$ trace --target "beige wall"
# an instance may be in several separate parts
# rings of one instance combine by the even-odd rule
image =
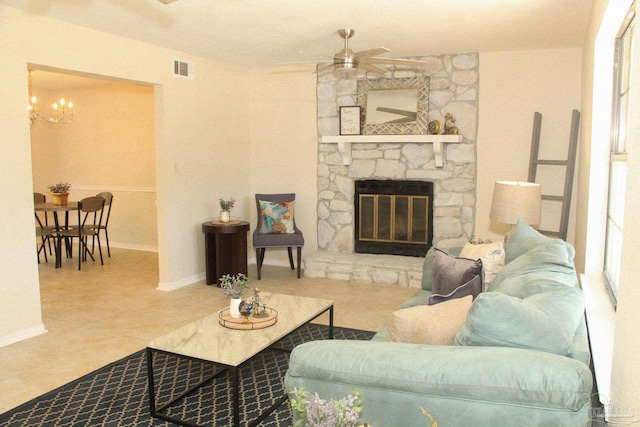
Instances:
[[[542,113],[540,159],[566,159],[570,130],[572,110],[580,107],[581,49],[560,49],[519,52],[480,53],[479,102],[479,124],[477,148],[478,162],[476,236],[498,240],[502,238],[506,230],[504,225],[495,223],[489,220],[494,183],[498,180],[516,180],[527,181],[533,125],[534,112]],[[557,209],[550,205],[543,205],[543,228],[556,229],[558,222],[553,222]],[[543,193],[562,194],[562,186],[553,186],[554,180],[542,181]],[[539,171],[538,178],[548,178],[554,172]],[[555,183],[562,183],[564,170],[556,169],[560,174]],[[573,228],[570,223],[568,240],[573,241]],[[576,208],[575,196],[571,211],[575,215]],[[550,225],[546,228],[545,221]]]
[[[583,76],[583,109],[586,113],[583,119],[583,142],[580,149],[581,153],[577,231],[577,262],[588,272],[600,271],[602,264],[602,252],[599,248],[602,226],[601,222],[603,199],[589,196],[598,192],[601,182],[606,182],[606,168],[602,164],[608,150],[608,115],[602,112],[602,106],[610,97],[612,80],[611,67],[601,67],[611,64],[612,58],[601,45],[604,41],[597,37],[600,31],[615,34],[620,23],[609,29],[602,27],[606,9],[616,3],[605,0],[595,0],[589,32],[584,47]],[[640,178],[640,160],[637,153],[640,148],[640,122],[635,121],[630,128],[628,149],[629,153],[623,251],[618,306],[615,321],[615,332],[610,401],[619,409],[631,414],[631,418],[622,421],[636,421],[640,419],[640,368],[637,351],[640,346],[640,334],[638,330],[638,314],[640,310],[640,288],[637,284],[637,279],[640,275],[640,262],[637,256],[637,243],[640,239],[640,226],[635,219],[640,208],[640,195],[636,189]],[[636,117],[640,114],[640,70],[636,65],[632,79],[632,87],[636,88],[630,99],[630,113]],[[636,55],[640,55],[640,44],[634,47]],[[625,1],[625,8],[631,1]]]
[[[3,66],[0,70],[0,97],[2,101],[0,120],[2,152],[7,156],[0,174],[7,187],[6,195],[11,202],[0,207],[0,221],[4,237],[0,246],[0,302],[0,345],[43,331],[39,298],[38,275],[34,244],[30,126],[25,110],[27,95],[27,67],[31,64],[99,76],[107,76],[154,85],[156,168],[160,286],[168,289],[204,277],[204,247],[200,224],[211,219],[219,197],[230,194],[247,194],[250,189],[247,166],[238,162],[237,154],[249,152],[249,132],[245,123],[248,101],[246,84],[247,72],[194,57],[21,12],[0,5],[0,38],[2,42]],[[194,62],[196,73],[193,79],[176,78],[171,75],[173,58]],[[249,216],[249,205],[242,199],[236,208],[239,215]]]
[[[247,158],[250,165],[250,191],[246,201],[251,205],[250,216],[253,231],[256,219],[256,211],[254,193],[296,193],[295,219],[297,225],[304,234],[305,240],[303,254],[317,251],[316,217],[317,201],[316,178],[317,153],[316,112],[316,76],[312,69],[297,73],[269,73],[255,75],[252,80],[251,91],[250,123],[251,129],[251,149]],[[265,253],[265,263],[279,265],[289,265],[287,250],[271,249]],[[255,253],[249,253],[250,259],[255,263]]]
[[[34,191],[49,195],[47,185],[61,181],[70,182],[72,186],[70,200],[77,200],[94,195],[102,191],[108,191],[114,194],[113,209],[109,224],[110,246],[146,250],[157,250],[157,231],[155,181],[154,91],[152,86],[135,85],[96,80],[92,83],[77,79],[84,86],[59,89],[33,90],[37,96],[40,113],[48,117],[52,110],[48,107],[62,96],[74,102],[76,112],[72,124],[52,126],[39,120],[31,126],[31,138]],[[33,79],[36,89],[43,73],[34,70]]]

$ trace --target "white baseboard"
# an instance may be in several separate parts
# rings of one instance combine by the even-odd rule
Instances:
[[[203,271],[202,273],[189,277],[173,282],[159,282],[157,289],[163,291],[171,291],[193,284],[206,279],[206,275]]]
[[[7,335],[0,337],[0,348],[20,341],[25,340],[44,333],[49,332],[45,329],[44,324],[39,324],[39,325],[29,328]]]

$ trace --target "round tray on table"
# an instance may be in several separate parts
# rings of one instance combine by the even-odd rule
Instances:
[[[230,329],[249,330],[263,329],[271,326],[277,323],[278,312],[274,309],[266,306],[267,317],[257,318],[252,314],[245,319],[244,315],[239,318],[233,318],[229,313],[229,307],[219,312],[219,324]]]
[[[213,219],[211,222],[212,225],[217,226],[223,226],[236,225],[240,224],[241,221],[237,218],[231,218],[228,222],[223,222],[218,219]]]

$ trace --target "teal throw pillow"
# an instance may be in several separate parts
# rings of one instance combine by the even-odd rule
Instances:
[[[259,203],[261,210],[260,214],[262,223],[258,233],[261,234],[295,234],[294,223],[294,211],[295,201],[285,202],[278,202],[264,201],[260,200]]]
[[[570,349],[577,329],[584,315],[584,299],[581,289],[563,286],[522,299],[497,292],[484,292],[477,297],[469,311],[465,324],[456,337],[455,344],[466,346],[492,346],[521,348],[542,351],[566,356]]]
[[[533,294],[543,292],[555,286],[577,286],[577,278],[573,262],[573,251],[568,251],[565,242],[558,239],[549,239],[545,243],[539,244],[506,265],[498,274],[489,286],[489,291],[500,292],[513,296],[524,298]]]
[[[519,220],[515,227],[512,231],[504,244],[504,248],[506,253],[505,263],[507,264],[520,256],[539,244],[544,243],[552,239],[545,236],[540,233],[532,227],[524,222]]]

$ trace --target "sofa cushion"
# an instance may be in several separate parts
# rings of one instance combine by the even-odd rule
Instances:
[[[479,258],[482,262],[484,270],[484,280],[483,280],[485,288],[490,284],[497,274],[505,265],[505,251],[502,242],[496,242],[492,243],[478,244],[467,243],[458,256],[475,260]]]
[[[456,337],[454,344],[468,346],[490,346],[513,347],[537,350],[566,356],[572,346],[573,338],[584,314],[584,298],[580,289],[574,287],[556,286],[546,292],[534,294],[525,298],[520,298],[497,292],[486,292],[479,295],[470,308],[465,324]]]
[[[482,276],[482,262],[479,260],[474,260],[452,256],[437,248],[434,251],[434,258],[432,272],[432,290],[434,294],[447,295],[456,290],[459,286],[463,285],[471,280],[476,276]]]
[[[432,290],[433,266],[434,255],[435,251],[435,247],[431,247],[426,254],[424,259],[423,266],[422,282],[421,286],[423,290],[430,291]],[[448,248],[446,252],[454,256],[458,256],[462,249],[460,246],[455,248]]]
[[[550,239],[540,233],[532,227],[520,220],[509,235],[504,245],[506,256],[505,262],[507,264],[539,244],[544,243]]]
[[[437,294],[432,294],[429,298],[428,305],[433,305],[451,300],[471,296],[473,299],[483,291],[483,283],[481,275],[476,275],[468,282],[458,287],[453,291],[447,295]]]
[[[392,315],[386,337],[387,341],[421,344],[444,345],[452,345],[455,337],[464,324],[469,309],[472,303],[472,296],[447,301],[431,306],[416,306],[395,311]]]
[[[592,391],[592,376],[587,365],[575,360],[553,354],[515,348],[436,346],[399,343],[346,340],[316,340],[296,346],[291,354],[289,369],[285,378],[285,387],[289,390],[302,387],[326,396],[332,396],[331,391],[343,387],[338,396],[347,395],[351,387],[362,388],[366,396],[383,394],[377,400],[386,410],[405,400],[415,399],[433,404],[424,408],[432,412],[437,406],[441,412],[451,407],[448,403],[458,400],[463,401],[459,407],[468,409],[471,402],[481,402],[486,409],[511,415],[512,407],[536,408],[556,412],[576,412],[589,405],[589,397]],[[586,423],[540,423],[522,418],[513,422],[485,424],[476,422],[460,424],[456,419],[450,425],[556,425],[591,425]],[[427,423],[402,425],[431,425]],[[396,422],[383,425],[400,425]],[[418,403],[412,409],[418,411]],[[580,417],[588,418],[583,412]]]
[[[283,202],[273,202],[260,200],[259,203],[261,211],[261,226],[258,232],[260,234],[291,234],[295,233],[294,224],[294,213],[295,201]]]
[[[543,292],[557,286],[577,286],[577,278],[573,262],[573,251],[568,251],[565,242],[558,239],[549,239],[538,244],[507,264],[496,276],[489,286],[489,291],[501,292],[521,298],[537,293]]]

